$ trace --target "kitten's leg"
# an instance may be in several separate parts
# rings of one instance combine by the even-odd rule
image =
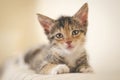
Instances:
[[[87,57],[85,56],[81,57],[77,62],[78,66],[76,70],[76,72],[85,73],[92,73],[93,71],[93,70],[89,64],[87,60]]]
[[[41,68],[41,69],[39,73],[44,74],[58,74],[69,73],[70,71],[69,67],[65,64],[53,64],[49,63],[45,65]]]

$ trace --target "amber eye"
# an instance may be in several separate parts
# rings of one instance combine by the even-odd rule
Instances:
[[[57,33],[56,36],[58,38],[63,38],[63,35],[61,33]]]
[[[72,35],[76,35],[79,34],[80,31],[78,30],[74,30],[72,33]]]

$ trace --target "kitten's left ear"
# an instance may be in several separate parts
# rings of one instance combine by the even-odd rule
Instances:
[[[73,17],[80,22],[81,25],[86,25],[87,24],[88,14],[88,4],[86,2],[80,9]]]
[[[49,33],[51,29],[54,24],[54,20],[46,16],[40,14],[36,14],[38,15],[39,24],[40,23],[44,29],[45,33],[48,34],[49,34]]]

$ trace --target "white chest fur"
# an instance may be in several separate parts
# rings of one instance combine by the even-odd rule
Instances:
[[[74,51],[72,51],[68,54],[65,55],[65,60],[68,65],[72,67],[75,67],[76,66],[76,62],[80,57],[84,55],[83,51],[84,52],[85,51],[84,47],[82,47]]]
[[[51,50],[52,52],[56,52],[60,55],[64,57],[65,61],[67,64],[68,65],[72,67],[75,67],[76,65],[76,60],[78,60],[83,54],[83,53],[85,50],[84,46],[80,46],[82,47],[78,46],[80,47],[73,50],[68,50],[64,48],[60,49],[62,48],[52,47]]]

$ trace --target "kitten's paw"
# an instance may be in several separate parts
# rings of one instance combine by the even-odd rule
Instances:
[[[93,73],[93,69],[90,67],[81,67],[79,70],[80,73]]]
[[[49,73],[52,74],[58,74],[69,73],[70,71],[69,67],[67,65],[63,64],[60,64],[58,65],[52,69],[53,70]]]
[[[93,73],[93,69],[91,67],[87,66],[81,66],[77,68],[76,71],[82,73]]]

